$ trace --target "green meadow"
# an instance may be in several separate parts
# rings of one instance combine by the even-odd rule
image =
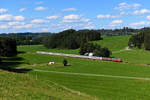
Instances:
[[[112,57],[120,58],[124,61],[122,63],[110,62],[101,61],[75,58],[54,56],[48,55],[44,55],[36,54],[36,51],[40,51],[53,52],[73,54],[78,54],[78,50],[69,50],[47,49],[41,45],[25,46],[19,46],[17,51],[21,51],[17,57],[11,58],[4,58],[4,62],[0,66],[1,69],[0,74],[0,87],[1,91],[0,95],[0,99],[5,100],[37,100],[150,100],[150,68],[149,64],[150,52],[136,49],[126,50],[127,46],[128,40],[130,36],[114,36],[112,37],[103,37],[103,40],[98,41],[94,41],[94,43],[98,43],[103,47],[108,47],[113,52]],[[63,66],[62,62],[64,58],[68,60],[68,66]],[[48,65],[49,61],[53,61],[56,63],[53,65]],[[104,77],[106,76],[119,76],[117,77]],[[126,76],[127,78],[121,78]],[[135,77],[133,78],[128,78],[129,77]]]
[[[128,36],[105,36],[101,37],[103,38],[103,40],[95,41],[93,42],[99,44],[103,47],[107,47],[108,48],[113,52],[121,50],[124,50],[128,45],[128,41],[131,36],[130,35]]]

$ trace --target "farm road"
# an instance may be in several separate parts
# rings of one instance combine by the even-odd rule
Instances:
[[[149,80],[150,82],[150,78],[134,77],[122,76],[105,75],[97,74],[90,74],[82,73],[78,73],[64,72],[52,71],[48,71],[35,69],[32,71],[40,72],[53,73],[60,74],[73,75],[87,76],[91,76],[100,77],[113,78],[126,79],[140,80]]]
[[[126,47],[125,49],[117,51],[111,52],[114,53],[119,53],[125,51],[132,50],[128,48],[130,47]]]

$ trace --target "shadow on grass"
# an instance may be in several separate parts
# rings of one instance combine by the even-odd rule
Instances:
[[[20,61],[25,60],[21,57],[10,57],[8,58],[2,58],[2,60],[7,61]]]
[[[19,67],[20,64],[24,64],[23,60],[22,62],[23,58],[19,57],[10,57],[8,58],[3,58],[2,62],[0,64],[0,69],[3,70],[11,72],[20,73],[27,73],[27,72],[32,70],[33,69],[21,68],[16,68]]]
[[[18,54],[23,54],[27,52],[24,51],[18,51]]]

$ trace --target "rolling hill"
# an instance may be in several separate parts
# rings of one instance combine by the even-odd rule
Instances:
[[[105,37],[100,41],[94,41],[94,43],[97,43],[104,47],[107,47],[112,50],[113,54],[112,56],[116,58],[120,58],[124,61],[123,63],[109,62],[95,60],[81,59],[76,58],[64,57],[45,55],[36,54],[36,51],[44,51],[74,54],[78,54],[78,50],[69,50],[47,49],[41,45],[25,46],[19,46],[18,49],[21,53],[15,58],[5,58],[4,63],[0,67],[0,71],[1,77],[0,75],[1,83],[0,81],[1,88],[0,97],[3,99],[25,100],[28,99],[35,100],[33,99],[41,100],[39,99],[62,100],[106,100],[150,100],[150,68],[148,64],[150,63],[149,58],[150,60],[150,52],[142,50],[136,49],[126,50],[128,40],[130,36],[115,36],[111,37]],[[62,63],[63,59],[67,59],[69,63],[65,68]],[[48,61],[53,61],[56,63],[53,65],[48,65]]]

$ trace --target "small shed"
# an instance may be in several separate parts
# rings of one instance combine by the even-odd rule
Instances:
[[[55,64],[55,62],[51,62],[53,61],[49,62],[49,65]]]

